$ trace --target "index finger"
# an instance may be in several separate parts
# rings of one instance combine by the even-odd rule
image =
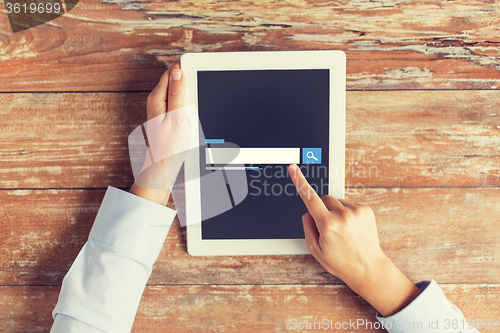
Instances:
[[[323,218],[330,212],[316,192],[307,181],[301,171],[299,167],[293,162],[289,167],[289,172],[292,180],[301,198],[305,204],[310,214],[311,214],[315,221],[321,220]]]

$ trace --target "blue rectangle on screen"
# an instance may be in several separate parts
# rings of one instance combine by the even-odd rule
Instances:
[[[208,144],[219,143],[223,143],[225,142],[224,139],[205,139],[205,143]]]
[[[321,163],[322,155],[321,157],[322,148],[302,148],[302,163],[305,164],[321,164]]]

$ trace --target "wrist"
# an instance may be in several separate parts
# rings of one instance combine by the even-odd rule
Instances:
[[[388,274],[395,267],[391,260],[381,251],[380,253],[372,258],[359,268],[357,272],[351,277],[342,280],[351,288],[351,289],[363,297],[371,288],[379,284],[380,280],[383,280],[384,276]]]
[[[397,313],[408,305],[420,294],[420,290],[396,267],[388,257],[383,254],[372,261],[365,268],[362,274],[362,279],[358,279],[350,284],[346,282],[350,288],[372,305],[382,316],[386,317]]]
[[[143,188],[139,186],[134,182],[132,186],[129,191],[131,193],[164,206],[166,206],[170,197],[170,191],[163,189],[149,189]]]

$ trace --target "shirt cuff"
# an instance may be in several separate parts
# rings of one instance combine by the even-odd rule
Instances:
[[[442,290],[436,282],[432,279],[429,281],[421,281],[415,285],[422,291],[410,304],[395,314],[388,317],[383,317],[377,312],[376,317],[378,320],[389,333],[394,333],[453,332],[477,332],[477,330],[470,330],[460,310],[449,301],[445,296]],[[460,327],[453,329],[453,322],[459,323]]]
[[[135,259],[148,265],[153,265],[158,257],[173,220],[177,211],[130,193],[111,186],[109,186],[106,193],[90,233],[89,237],[104,243]]]
[[[141,297],[153,266],[161,250],[176,213],[171,209],[130,193],[110,186],[106,192],[88,239],[63,280],[58,302],[52,314],[55,319],[53,332],[68,332],[57,328],[66,327],[72,320],[72,329],[79,326],[92,328],[110,333],[130,332]]]

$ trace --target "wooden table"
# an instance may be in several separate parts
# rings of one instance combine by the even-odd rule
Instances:
[[[133,181],[126,142],[130,132],[145,120],[145,99],[164,71],[185,52],[334,49],[347,52],[346,199],[367,204],[375,210],[383,250],[412,281],[435,278],[447,296],[470,319],[500,319],[500,91],[500,9],[498,2],[424,1],[399,2],[339,1],[156,1],[82,0],[73,10],[52,22],[13,35],[4,14],[0,22],[0,204],[0,259],[0,327],[2,332],[47,332],[52,324],[51,312],[56,303],[62,279],[85,242],[108,184],[127,190]],[[375,322],[375,310],[319,265],[311,256],[190,257],[186,251],[185,229],[175,222],[148,282],[132,332],[289,332],[290,320],[310,322],[326,319],[338,322],[360,319]]]

